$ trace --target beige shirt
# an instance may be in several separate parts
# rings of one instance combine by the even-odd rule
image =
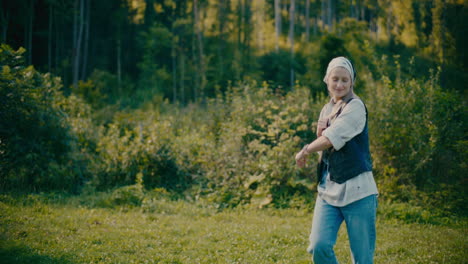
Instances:
[[[372,171],[368,171],[348,180],[341,184],[339,184],[330,180],[330,174],[327,172],[325,181],[321,182],[318,187],[318,193],[321,198],[331,205],[339,207],[345,206],[353,202],[374,194],[378,194],[377,188]],[[363,102],[359,99],[353,99],[344,107],[341,113],[332,123],[327,129],[323,131],[322,135],[328,138],[332,144],[335,150],[339,150],[351,139],[362,132],[365,126],[366,120],[366,111]],[[320,114],[320,119],[331,113],[332,108],[331,104],[325,105]]]

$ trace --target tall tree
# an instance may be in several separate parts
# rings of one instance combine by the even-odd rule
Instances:
[[[179,54],[180,61],[179,66],[180,64],[180,82],[179,87],[180,85],[181,100],[182,104],[184,104],[186,103],[185,92],[185,56],[182,46],[181,48],[180,46],[179,51],[183,51]]]
[[[321,29],[324,30],[328,20],[327,17],[326,6],[327,8],[327,0],[321,0]]]
[[[198,0],[194,0],[193,2],[194,22],[195,32],[197,37],[198,45],[198,50],[199,54],[198,58],[199,62],[199,72],[200,80],[199,87],[202,99],[204,96],[204,91],[206,84],[206,74],[205,70],[204,53],[204,47],[203,43],[201,26],[199,8],[198,4]]]
[[[147,29],[152,26],[156,18],[156,13],[154,8],[154,4],[155,0],[145,0],[146,5],[145,9],[144,18],[144,25],[145,29]]]
[[[327,20],[328,30],[331,31],[333,30],[334,12],[334,0],[328,0],[327,9]]]
[[[275,4],[274,8],[275,12],[275,48],[277,52],[279,49],[279,44],[281,33],[281,4],[280,0],[275,0]]]
[[[310,41],[309,40],[310,34],[310,0],[306,0],[305,16],[306,24],[306,42]]]
[[[84,40],[83,57],[83,61],[81,64],[82,67],[81,72],[81,79],[86,79],[87,75],[88,58],[89,40],[90,20],[90,10],[91,12],[90,5],[90,0],[86,0],[85,7],[86,5],[84,18],[85,30],[84,28],[85,33]]]
[[[256,16],[256,20],[257,32],[258,46],[259,50],[263,53],[264,45],[264,30],[265,4],[265,0],[261,0],[254,3],[256,3],[256,11],[255,9]]]
[[[33,26],[34,17],[35,9],[35,0],[28,0],[26,4],[26,9],[28,14],[25,18],[25,39],[24,37],[25,42],[25,46],[27,50],[27,62],[28,64],[32,64],[32,58],[33,48],[32,44],[33,32],[34,31]]]
[[[294,61],[294,36],[295,16],[295,0],[290,0],[290,11],[289,9],[290,17],[289,40],[290,44],[290,57],[291,55],[290,64],[290,81],[291,89],[295,88],[294,87],[294,67],[293,69]]]
[[[218,22],[219,20],[218,27],[217,40],[218,44],[216,46],[217,55],[218,59],[218,73],[219,79],[217,84],[225,78],[225,55],[226,41],[228,34],[226,31],[226,25],[228,22],[228,16],[230,5],[230,0],[220,0],[218,3]]]
[[[175,26],[173,22],[171,29],[172,37],[171,53],[172,73],[172,83],[173,89],[172,93],[173,97],[173,102],[177,102],[177,57],[176,53],[177,47],[177,36],[175,32]]]
[[[252,69],[253,64],[251,54],[252,56],[252,49],[251,44],[253,33],[252,35],[253,30],[252,19],[252,2],[244,0],[243,5],[242,19],[243,31],[243,38],[242,49],[243,53],[242,58],[242,79],[245,73],[250,73]]]
[[[48,25],[48,53],[47,51],[48,57],[48,72],[51,72],[52,64],[52,49],[53,29],[52,31],[53,25],[53,16],[54,18],[53,11],[53,6],[50,2],[49,4],[49,10]]]
[[[76,42],[74,45],[73,53],[72,80],[72,84],[76,89],[78,82],[80,75],[79,76],[80,69],[81,49],[83,33],[84,21],[84,0],[75,0],[75,4],[76,10],[74,21],[75,25],[74,26],[74,38]]]
[[[0,13],[0,23],[2,26],[2,40],[5,44],[7,42],[7,38],[8,34],[7,35],[10,19],[10,8],[7,1],[2,1]]]

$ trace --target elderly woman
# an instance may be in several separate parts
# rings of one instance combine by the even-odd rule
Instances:
[[[314,263],[338,263],[333,248],[336,242],[338,230],[343,221],[345,220],[351,249],[353,263],[364,264],[373,263],[376,235],[377,186],[373,177],[371,158],[369,148],[367,117],[367,110],[363,102],[353,92],[353,86],[355,82],[356,73],[350,61],[344,57],[337,57],[330,61],[324,79],[328,89],[331,99],[323,108],[320,114],[317,129],[317,139],[304,147],[296,156],[296,162],[299,167],[304,167],[308,155],[315,152],[319,153],[318,180],[318,194],[315,206],[308,250],[313,256]]]

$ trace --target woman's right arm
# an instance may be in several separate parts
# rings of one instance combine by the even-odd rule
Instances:
[[[331,141],[326,137],[324,136],[320,136],[315,140],[311,143],[305,146],[300,152],[296,154],[296,158],[295,156],[297,166],[301,168],[305,166],[306,160],[306,158],[310,153],[317,152],[330,148],[332,145]]]

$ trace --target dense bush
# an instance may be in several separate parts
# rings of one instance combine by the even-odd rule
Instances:
[[[158,187],[162,187],[173,190],[184,190],[190,184],[190,180],[186,175],[185,169],[176,164],[174,153],[171,144],[171,140],[175,140],[174,132],[169,121],[164,121],[154,120],[150,117],[139,121],[131,122],[136,117],[138,121],[138,112],[135,112],[133,117],[128,115],[118,115],[113,123],[104,128],[97,146],[98,160],[98,164],[95,169],[93,179],[93,183],[96,187],[105,188],[112,187],[118,185],[125,185],[134,183],[138,174],[142,174],[144,183],[146,188]],[[146,113],[140,113],[142,117]],[[128,120],[124,120],[127,116]]]
[[[293,158],[294,154],[300,146],[314,137],[310,127],[314,116],[318,115],[319,105],[311,101],[308,90],[300,87],[285,96],[275,94],[266,86],[260,88],[255,83],[244,85],[240,88],[232,88],[223,96],[208,100],[207,105],[192,105],[184,109],[166,104],[161,108],[164,113],[158,114],[158,110],[134,111],[129,114],[118,114],[113,123],[104,128],[97,149],[100,164],[94,175],[94,185],[104,187],[132,184],[139,173],[143,174],[143,183],[146,188],[162,187],[178,192],[190,189],[193,195],[205,197],[223,207],[236,205],[242,203],[268,204],[274,200],[286,200],[295,193],[306,194],[310,192],[312,180],[309,174],[297,170]]]
[[[215,201],[228,206],[232,203],[248,202],[260,205],[281,200],[283,196],[289,197],[298,192],[302,194],[309,194],[312,182],[311,175],[297,170],[294,161],[294,154],[304,143],[314,138],[310,127],[314,117],[318,115],[319,105],[313,102],[307,89],[298,87],[284,97],[273,93],[266,85],[259,89],[255,84],[246,84],[240,88],[234,88],[226,94],[224,98],[219,97],[210,101],[205,111],[200,113],[205,115],[206,125],[194,134],[186,133],[182,138],[187,136],[191,139],[182,140],[183,146],[190,151],[190,142],[201,142],[193,145],[192,153],[186,153],[189,164],[196,164],[203,177],[202,193],[207,193]]]
[[[74,156],[77,148],[75,139],[67,119],[67,114],[63,111],[62,106],[66,100],[61,91],[61,82],[59,78],[53,77],[49,74],[42,74],[38,72],[31,66],[25,67],[22,55],[26,50],[22,49],[15,51],[3,43],[0,49],[0,62],[2,66],[0,74],[0,189],[21,188],[25,190],[54,189],[72,189],[77,182],[79,173],[76,164],[80,158]]]
[[[466,211],[462,196],[466,191],[464,174],[467,168],[466,163],[468,156],[464,120],[466,120],[466,101],[459,93],[444,91],[437,82],[437,74],[432,71],[427,79],[421,79],[407,78],[399,73],[399,60],[395,60],[396,66],[396,80],[392,81],[383,74],[383,80],[378,82],[369,80],[369,84],[366,88],[367,103],[370,110],[371,145],[377,174],[383,196],[391,200],[409,201],[413,200],[431,200],[433,204],[440,208],[451,210],[458,208],[459,212]],[[388,63],[385,58],[381,63]]]

